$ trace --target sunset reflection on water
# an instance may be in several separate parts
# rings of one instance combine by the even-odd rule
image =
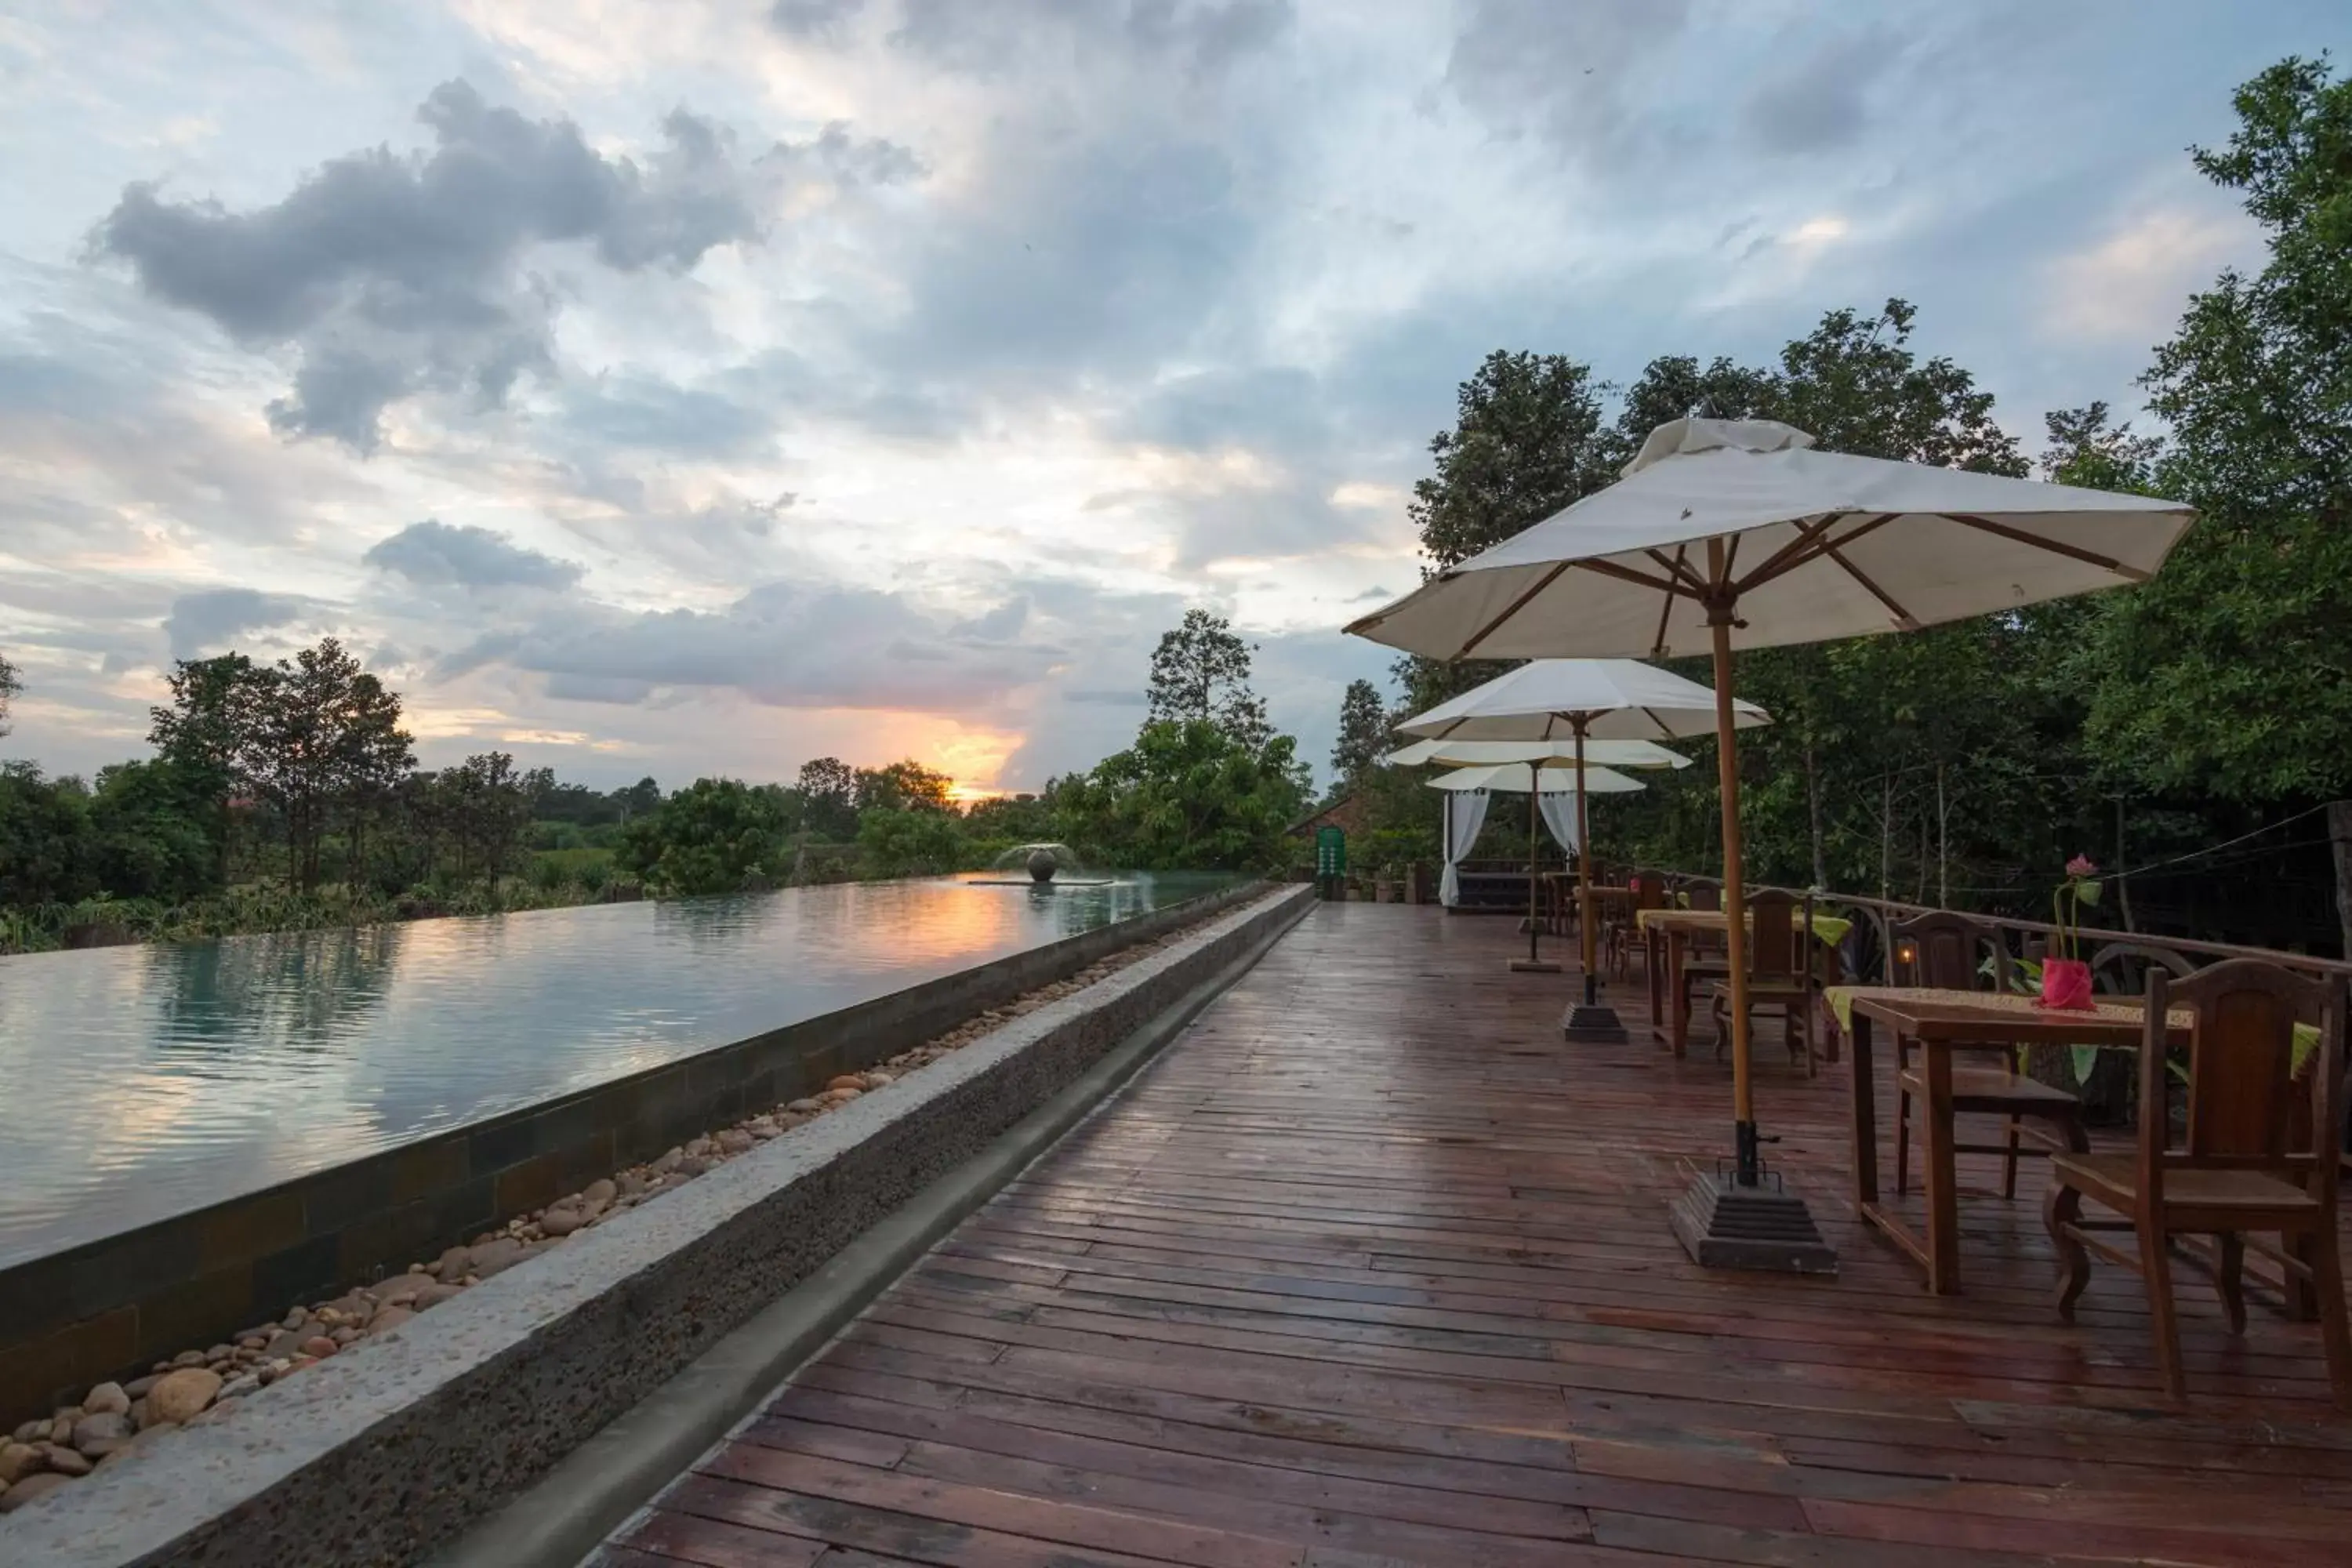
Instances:
[[[1103,887],[1041,890],[943,879],[842,885],[762,893],[0,959],[0,1266],[38,1256],[871,998],[1150,910],[1217,884],[1217,878],[1131,875]]]

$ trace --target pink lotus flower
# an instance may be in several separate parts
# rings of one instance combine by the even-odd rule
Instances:
[[[2097,870],[2095,864],[2085,855],[2078,854],[2066,862],[2064,869],[2069,878],[2081,878],[2094,875]]]

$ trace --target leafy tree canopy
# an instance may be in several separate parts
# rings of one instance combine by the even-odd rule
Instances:
[[[1249,686],[1255,647],[1234,633],[1229,620],[1198,608],[1187,611],[1180,626],[1162,636],[1153,655],[1148,700],[1148,720],[1156,722],[1202,722],[1213,725],[1246,747],[1261,746],[1272,732],[1263,701]]]

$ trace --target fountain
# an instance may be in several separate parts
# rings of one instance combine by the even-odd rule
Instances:
[[[1097,887],[1112,885],[1113,878],[1090,872],[1069,846],[1056,841],[1016,845],[998,855],[989,867],[989,873],[1025,873],[1025,883],[1022,876],[984,874],[969,879],[974,884],[986,886],[1025,885],[1043,890],[1073,887]]]

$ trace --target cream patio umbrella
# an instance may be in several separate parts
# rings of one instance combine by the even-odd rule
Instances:
[[[1508,741],[1567,743],[1581,773],[1591,748],[1713,733],[1716,725],[1717,692],[1670,672],[1630,658],[1539,658],[1514,668],[1398,726],[1402,731],[1450,746]],[[1580,795],[1578,836],[1580,955],[1584,975],[1583,1002],[1563,1023],[1570,1040],[1622,1043],[1626,1035],[1614,1013],[1599,1004],[1595,921],[1591,909],[1590,835],[1584,801]],[[1735,704],[1732,720],[1743,727],[1769,721],[1753,703]]]
[[[1436,764],[1463,768],[1514,763],[1561,769],[1575,765],[1578,743],[1573,738],[1528,741],[1416,741],[1381,760],[1387,765],[1408,766]],[[1636,768],[1681,768],[1690,766],[1690,759],[1649,740],[1592,741],[1584,751],[1589,763]],[[1556,973],[1557,967],[1538,960],[1534,918],[1533,851],[1530,855],[1530,947],[1528,959],[1515,964],[1515,969]],[[1585,853],[1584,826],[1580,800],[1574,847],[1580,865]],[[1580,910],[1580,922],[1591,911]]]
[[[1778,422],[1684,418],[1656,427],[1618,482],[1437,577],[1347,629],[1379,642],[1442,659],[1712,653],[1717,695],[1727,907],[1744,908],[1730,668],[1732,651],[1917,627],[2147,580],[2194,520],[2185,504],[1948,468],[1812,450],[1812,437]],[[1676,1209],[1677,1231],[1700,1260],[1790,1267],[1773,1258],[1803,1250],[1735,1243],[1742,1215],[1762,1226],[1789,1222],[1763,1193],[1750,1077],[1744,929],[1736,917],[1727,925],[1734,1037],[1735,1160],[1732,1187],[1705,1182]]]
[[[1573,738],[1545,741],[1415,741],[1380,759],[1385,766],[1438,765],[1465,767],[1534,762],[1546,766],[1572,766],[1577,752]],[[1584,752],[1589,763],[1621,767],[1662,767],[1678,769],[1691,765],[1688,757],[1647,740],[1591,741]]]
[[[1550,743],[1520,744],[1485,742],[1489,752],[1523,752],[1522,757],[1494,757],[1482,763],[1474,761],[1427,782],[1430,787],[1451,792],[1481,791],[1530,795],[1528,846],[1528,958],[1511,962],[1513,971],[1557,973],[1559,966],[1540,959],[1537,860],[1538,815],[1550,818],[1538,804],[1544,796],[1575,795],[1575,815],[1570,837],[1580,866],[1584,863],[1586,831],[1585,793],[1631,793],[1645,787],[1638,782],[1606,766],[1569,768],[1545,765],[1550,759]],[[1453,869],[1452,819],[1449,816],[1447,832],[1448,877]],[[1657,752],[1670,758],[1677,754],[1654,747]],[[1428,742],[1442,750],[1444,742]]]

